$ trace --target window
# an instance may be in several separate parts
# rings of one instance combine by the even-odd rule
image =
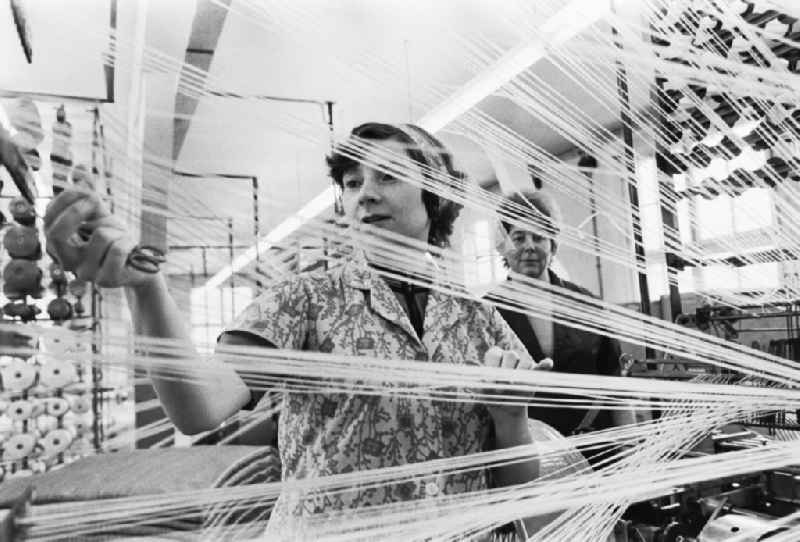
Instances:
[[[773,227],[775,210],[773,199],[773,190],[766,188],[751,188],[737,196],[721,195],[709,200],[699,197],[695,197],[696,215],[696,230],[697,249],[709,257],[722,257],[743,251],[742,237],[736,237],[747,232],[763,231]],[[778,262],[767,263],[736,268],[723,266],[713,266],[694,270],[697,287],[700,291],[757,290],[776,288],[780,283],[780,271]],[[736,168],[753,170],[763,165],[766,158],[764,151],[746,151],[732,161],[714,160],[707,169],[692,172],[688,183],[696,184],[709,177],[720,179],[727,177]],[[770,242],[746,248],[752,250],[775,248],[774,243]],[[687,226],[689,222],[682,222],[681,229]],[[688,213],[682,218],[689,219]]]
[[[500,223],[483,218],[478,218],[469,226],[465,227],[463,239],[463,252],[466,263],[464,278],[467,288],[479,290],[488,288],[507,274],[501,257],[494,247],[499,232],[493,232],[491,226],[492,222],[500,229]]]
[[[775,222],[774,190],[765,188],[751,188],[736,197],[720,195],[709,200],[699,196],[679,200],[676,207],[680,238],[684,247],[693,248],[692,253],[721,258],[742,252],[742,234],[749,232],[768,232]],[[687,269],[678,274],[678,286],[681,291],[741,291],[770,289],[780,286],[780,263],[773,262],[736,268],[723,265]],[[650,278],[651,296],[666,295],[666,268],[663,263],[663,227],[660,217],[660,204],[657,198],[653,197],[657,178],[652,158],[641,160],[639,168],[641,215],[645,247],[648,254],[648,274]],[[714,160],[707,168],[691,170],[688,174],[672,177],[679,192],[688,186],[696,185],[709,178],[724,179],[736,168],[753,170],[763,165],[766,155],[762,152],[753,151],[744,153],[732,161]],[[768,235],[753,237],[767,239],[763,243],[748,247],[751,251],[775,248]]]

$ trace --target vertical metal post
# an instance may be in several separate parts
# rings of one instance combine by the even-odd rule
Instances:
[[[208,327],[210,319],[209,308],[209,297],[208,288],[203,288],[204,296],[204,317],[205,339],[207,344],[210,340],[208,334]],[[209,275],[208,276],[207,254],[205,248],[201,248],[201,252],[204,283],[207,282]]]
[[[597,206],[593,176],[594,170],[597,166],[597,161],[593,156],[585,155],[579,160],[578,165],[582,172],[586,177],[589,184],[590,208],[594,249],[595,249],[595,261],[598,284],[598,293],[600,298],[604,299],[604,292],[602,268],[602,263],[600,255],[599,226],[598,228]]]
[[[92,282],[91,291],[92,338],[92,347],[93,359],[91,363],[92,399],[93,429],[92,442],[96,452],[100,452],[102,447],[104,428],[102,397],[103,392],[102,387],[102,371],[99,365],[98,356],[100,352],[99,342],[101,338],[99,325],[100,317],[100,292]]]
[[[100,132],[99,127],[100,123],[99,116],[99,109],[96,105],[92,110],[93,116],[92,139],[91,162],[92,163],[91,172],[95,177],[95,180],[99,175],[101,170],[100,165],[101,160],[100,155],[101,150],[100,139]]]
[[[335,149],[335,137],[333,118],[333,108],[334,102],[328,101],[326,102],[328,118],[327,116],[330,141],[331,154]],[[343,205],[341,199],[341,194],[332,179],[334,191],[334,213],[335,217],[341,217],[344,213]],[[329,243],[331,243],[327,236],[324,236],[322,241],[323,243],[323,269],[328,270],[329,266]]]
[[[628,175],[627,187],[630,202],[635,255],[638,269],[637,273],[640,298],[640,309],[643,314],[651,316],[651,308],[647,272],[645,252],[639,212],[639,198],[638,194],[636,168],[628,80],[626,70],[621,57],[616,61],[617,67],[617,75],[616,79],[620,108],[620,118],[622,126],[622,131],[624,151],[624,160]],[[645,352],[645,359],[654,358],[654,350],[647,345]],[[615,44],[621,52],[623,48],[621,40],[615,39]],[[612,26],[612,34],[616,39],[619,34],[616,28]],[[612,12],[615,12],[614,5],[612,0]]]
[[[257,295],[260,291],[262,287],[261,275],[262,271],[260,266],[261,258],[260,250],[259,246],[260,242],[260,229],[259,206],[258,196],[259,186],[257,177],[253,175],[251,184],[252,188],[253,206],[253,229],[255,248],[255,267]]]
[[[325,101],[327,117],[327,122],[329,133],[331,148],[333,148],[334,144],[334,128],[333,113],[333,109],[334,101]]]
[[[670,265],[669,259],[667,259],[667,272],[670,306],[670,319],[673,323],[678,316],[682,313],[682,301],[680,291],[677,284],[678,277],[677,274]],[[664,201],[666,200],[664,191],[666,191],[659,179],[659,193],[662,202],[660,206],[662,223],[665,229],[668,228],[672,231],[678,231],[678,225],[675,214],[669,209]],[[658,176],[664,175],[659,171],[655,174]],[[673,243],[681,241],[677,238]]]
[[[227,219],[228,231],[229,257],[229,263],[232,269],[234,258],[234,241],[233,218],[231,217]],[[235,272],[231,272],[229,281],[231,292],[231,315],[235,314],[235,280],[234,282]]]

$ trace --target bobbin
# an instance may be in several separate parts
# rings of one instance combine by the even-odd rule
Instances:
[[[0,370],[2,377],[4,389],[15,392],[22,392],[33,386],[36,378],[36,369],[30,364],[20,359],[16,359],[7,366]]]
[[[45,403],[45,410],[48,415],[52,416],[57,418],[62,416],[67,413],[70,409],[70,404],[66,399],[58,397],[54,397],[46,400]]]
[[[14,421],[25,421],[31,419],[34,414],[34,403],[29,400],[18,400],[16,401],[12,401],[9,405],[6,412],[9,418]]]
[[[39,368],[39,382],[43,385],[52,388],[58,389],[77,381],[77,374],[73,364],[69,361],[63,361],[51,359]]]
[[[78,396],[73,396],[69,399],[70,405],[70,409],[77,414],[83,414],[88,413],[91,409],[91,403],[88,397],[84,395],[76,395]]]
[[[3,458],[12,461],[18,461],[31,455],[36,444],[36,438],[30,434],[15,434],[3,443]]]
[[[72,434],[67,429],[59,428],[48,432],[38,443],[42,448],[42,456],[48,458],[63,452],[68,449],[72,442],[73,438]]]

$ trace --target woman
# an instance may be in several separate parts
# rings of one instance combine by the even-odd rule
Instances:
[[[369,251],[365,249],[336,268],[325,272],[298,275],[267,288],[220,337],[220,345],[263,346],[392,359],[424,360],[435,363],[477,363],[527,370],[536,366],[495,308],[380,277]],[[357,470],[375,469],[531,443],[525,408],[336,393],[288,393],[279,416],[279,443],[284,479],[324,476]],[[386,162],[386,155],[408,156],[409,173],[420,182],[433,172],[459,177],[443,144],[417,126],[368,123],[352,130],[351,142],[369,143],[364,163],[349,158],[341,146],[328,160],[331,176],[340,190],[344,212],[354,230],[369,226],[438,246],[446,245],[459,209],[451,203],[368,164]],[[94,194],[69,190],[52,203],[45,219],[49,250],[70,270],[103,286],[126,286],[138,334],[189,342],[184,317],[177,309],[160,274],[148,275],[124,265],[133,244]],[[211,379],[206,369],[188,370],[181,381],[153,376],[153,383],[168,415],[180,430],[189,434],[214,428],[251,401],[251,394],[237,373],[220,362],[211,362],[217,370]],[[354,490],[326,497],[306,495],[291,501],[283,495],[273,513],[272,528],[287,533],[303,528],[295,519],[318,513],[479,490],[489,487],[489,472],[472,471],[367,490]],[[529,481],[537,477],[538,463],[534,460],[496,468],[491,474],[494,484],[507,485]]]
[[[621,346],[616,339],[554,321],[541,312],[539,317],[507,309],[499,309],[500,314],[523,343],[531,357],[536,360],[550,359],[556,372],[618,376],[622,375]],[[558,288],[591,296],[587,290],[558,276],[551,267],[558,248],[558,238],[563,220],[561,211],[555,200],[544,192],[521,191],[505,198],[502,205],[512,215],[520,209],[526,209],[540,220],[541,230],[535,231],[506,222],[501,223],[508,236],[508,245],[504,253],[505,264],[516,275],[530,279],[545,281]],[[633,411],[567,408],[559,407],[555,400],[568,398],[564,396],[544,394],[539,397],[553,400],[552,404],[529,407],[529,417],[544,422],[566,436],[635,423]],[[613,446],[595,446],[581,451],[593,465],[619,451]]]

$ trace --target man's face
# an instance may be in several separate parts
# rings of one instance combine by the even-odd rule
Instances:
[[[550,265],[554,254],[552,239],[515,227],[508,233],[512,245],[505,255],[508,264],[512,271],[537,279],[545,278],[545,274]]]
[[[420,188],[396,177],[363,164],[358,166],[344,173],[342,180],[343,186],[342,201],[346,215],[356,227],[366,224],[406,236],[427,243],[430,223],[422,198],[422,192]],[[403,160],[404,170],[422,178],[422,171],[416,163],[407,158],[404,143],[392,139],[373,143],[398,156],[398,161]]]

